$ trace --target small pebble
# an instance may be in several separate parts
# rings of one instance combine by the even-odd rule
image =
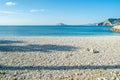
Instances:
[[[97,80],[109,80],[106,78],[97,78]]]

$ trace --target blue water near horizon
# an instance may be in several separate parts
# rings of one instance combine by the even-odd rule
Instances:
[[[0,37],[32,37],[36,36],[34,37],[41,36],[105,36],[118,35],[116,36],[120,35],[120,33],[114,32],[109,30],[110,27],[111,29],[111,26],[0,26]]]

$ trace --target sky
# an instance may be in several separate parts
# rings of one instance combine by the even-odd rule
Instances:
[[[74,25],[79,25],[90,24],[100,22],[106,19],[111,18],[120,18],[120,0],[0,0],[0,25],[54,25],[60,23],[62,23]]]

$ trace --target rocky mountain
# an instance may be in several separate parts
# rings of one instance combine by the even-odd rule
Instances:
[[[96,26],[113,26],[120,25],[120,18],[110,18],[100,23],[97,23]]]

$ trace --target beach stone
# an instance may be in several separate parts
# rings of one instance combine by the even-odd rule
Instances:
[[[109,80],[120,80],[120,79],[116,77],[113,77]]]
[[[87,48],[86,50],[91,53],[99,53],[99,51],[94,49]]]
[[[102,77],[104,78],[97,78],[97,80],[107,80],[109,79]]]
[[[88,48],[84,50],[89,51],[90,51],[90,48]]]
[[[95,50],[93,50],[93,53],[99,53],[99,51]]]

